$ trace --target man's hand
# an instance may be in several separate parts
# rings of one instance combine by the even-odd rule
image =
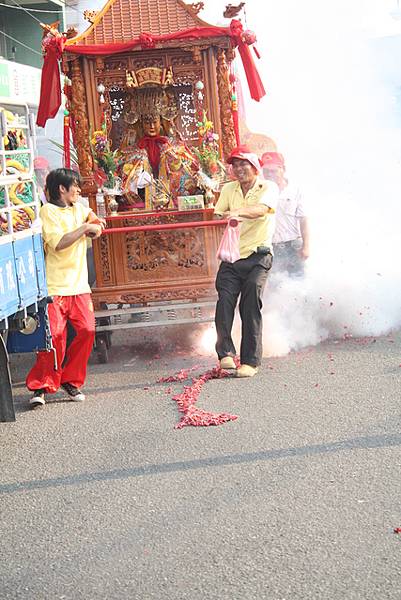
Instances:
[[[104,228],[105,229],[107,224],[105,219],[103,218],[98,217],[94,212],[91,212],[88,217],[87,222],[89,224],[93,224],[100,225],[103,231]]]
[[[229,219],[232,217],[239,217],[239,215],[240,209],[235,209],[228,211],[225,213],[224,214],[224,218]]]
[[[300,249],[298,253],[300,258],[303,260],[307,260],[308,259],[310,255],[309,248],[305,246],[301,249]]]
[[[102,225],[100,224],[96,224],[93,222],[91,223],[86,223],[85,236],[92,238],[90,239],[95,239],[99,237],[102,233]]]

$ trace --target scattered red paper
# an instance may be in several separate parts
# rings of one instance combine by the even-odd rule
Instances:
[[[401,532],[401,527],[396,527],[398,528],[394,528],[393,531],[396,534],[400,534]]]
[[[189,379],[189,375],[191,371],[198,370],[200,365],[196,365],[196,366],[186,369],[182,369],[174,375],[157,380],[157,383],[161,383],[168,382],[166,383],[175,382],[180,382]]]
[[[174,425],[177,430],[187,426],[203,427],[222,424],[229,421],[236,420],[239,416],[226,413],[215,413],[206,411],[195,406],[201,391],[205,383],[212,379],[219,379],[231,376],[228,372],[216,367],[193,379],[191,385],[186,385],[181,393],[171,397],[177,404],[179,412],[183,414],[178,424]],[[183,369],[174,375],[164,378],[159,379],[157,383],[164,382],[172,382],[183,381],[189,378],[189,373],[200,367],[196,366],[189,369]]]

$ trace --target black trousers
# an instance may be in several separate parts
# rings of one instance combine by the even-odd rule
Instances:
[[[268,272],[272,264],[272,254],[263,255],[254,253],[247,258],[238,260],[234,263],[221,262],[216,279],[216,289],[218,293],[218,301],[216,307],[215,320],[217,335],[216,351],[220,359],[226,356],[236,356],[236,350],[231,335],[235,310],[239,295],[240,299],[239,307],[242,325],[242,330],[240,356],[241,363],[256,367],[260,365],[262,357],[262,316],[261,312],[262,304],[261,298],[267,279]]]
[[[274,258],[274,264],[272,272],[287,272],[290,277],[303,277],[305,262],[298,254],[300,247],[302,247],[302,241],[298,244],[298,240],[294,240],[288,242],[273,244]]]

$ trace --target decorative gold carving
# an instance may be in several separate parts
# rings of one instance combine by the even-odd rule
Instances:
[[[213,285],[208,288],[194,288],[194,287],[175,290],[162,290],[148,291],[133,293],[126,293],[119,296],[121,302],[126,303],[132,303],[145,304],[151,302],[175,300],[196,300],[200,298],[215,296]]]
[[[85,10],[83,13],[84,19],[92,24],[94,23],[97,15],[98,15],[99,11],[93,10]]]
[[[128,269],[135,271],[139,270],[143,272],[165,269],[166,275],[178,270],[205,266],[205,255],[202,232],[191,229],[187,231],[174,231],[140,232],[134,235],[126,234],[127,262]]]
[[[119,58],[121,59],[110,59],[105,61],[104,64],[104,70],[107,71],[126,71],[128,67],[128,63],[127,59],[123,59]]]
[[[237,16],[244,6],[245,6],[245,2],[241,2],[239,5],[235,6],[231,4],[226,5],[223,15],[225,18],[229,18],[231,19]]]
[[[198,69],[198,70],[191,69],[192,70],[184,71],[180,73],[176,73],[175,80],[176,85],[180,84],[181,85],[187,85],[192,84],[201,79],[202,79],[203,71]]]
[[[198,64],[202,62],[202,56],[201,51],[209,48],[209,45],[198,45],[194,46],[189,46],[184,48],[185,52],[191,53],[191,60],[187,54],[188,59],[184,61],[183,58],[187,58],[184,56],[186,55],[178,57],[178,61],[175,62],[175,64],[187,64],[191,62]]]
[[[78,29],[75,27],[69,27],[65,33],[67,39],[71,39],[77,36],[78,34]]]
[[[150,57],[138,58],[131,58],[129,61],[129,69],[139,70],[139,69],[152,67],[163,68],[164,64],[164,57],[160,56],[148,56]]]
[[[235,53],[235,49],[232,47],[226,49],[226,59],[228,63],[232,62],[235,58],[236,54]]]
[[[190,4],[190,7],[193,12],[193,13],[197,15],[200,11],[204,9],[204,2],[200,1],[200,2]]]
[[[163,86],[173,85],[174,83],[172,67],[162,69],[158,67],[147,67],[136,70],[127,70],[126,75],[126,88],[135,88],[152,85]]]
[[[88,177],[92,174],[93,162],[89,139],[89,128],[85,86],[79,58],[73,62],[71,70],[72,88],[72,96],[70,106],[71,115],[74,122],[75,137],[74,142],[77,150],[80,172],[82,177]]]
[[[231,97],[229,77],[229,73],[224,50],[220,49],[218,52],[217,69],[217,80],[219,95],[220,115],[222,134],[222,143],[224,156],[226,159],[236,145],[236,141],[233,118],[231,108]]]
[[[105,284],[111,281],[110,259],[109,246],[108,236],[104,236],[99,237],[100,257],[100,261],[102,273],[102,279]]]
[[[122,72],[118,75],[114,74],[108,74],[107,75],[105,71],[98,79],[98,83],[103,83],[106,87],[108,89],[115,87],[125,88],[126,83],[125,76]]]
[[[70,64],[70,60],[66,53],[63,53],[61,57],[61,69],[63,73],[67,76],[69,76]]]
[[[98,57],[96,57],[95,62],[96,71],[97,73],[101,73],[103,72],[105,67],[104,58],[100,56]]]
[[[171,58],[171,62],[172,66],[176,67],[177,66],[186,66],[192,64],[193,64],[192,48],[188,47],[187,47],[183,53],[178,56],[172,56]]]

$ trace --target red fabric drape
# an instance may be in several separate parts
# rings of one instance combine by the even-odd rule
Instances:
[[[170,34],[158,35],[154,35],[149,33],[143,32],[139,37],[127,42],[104,44],[81,45],[81,44],[68,45],[65,50],[70,53],[84,55],[106,55],[124,52],[131,50],[139,46],[146,49],[154,47],[156,43],[171,40],[200,39],[210,37],[231,37],[230,28],[210,26],[208,27],[196,27],[186,30]]]
[[[158,173],[160,161],[161,149],[163,145],[168,143],[168,138],[164,136],[143,136],[138,142],[138,147],[147,151],[148,156],[152,169],[154,173]]]
[[[231,23],[230,28],[210,26],[206,27],[197,27],[175,33],[162,35],[154,35],[144,32],[137,38],[129,42],[106,44],[82,45],[69,45],[63,50],[69,53],[88,56],[95,56],[108,55],[130,51],[138,46],[145,48],[153,48],[159,42],[173,40],[200,39],[214,37],[231,37],[234,46],[238,46],[240,55],[244,66],[252,99],[258,101],[265,95],[265,91],[248,45],[242,39],[243,28],[241,22],[234,19]],[[37,121],[37,125],[44,126],[47,119],[54,117],[61,103],[61,93],[59,75],[58,60],[61,56],[65,41],[64,36],[54,38],[55,44],[60,50],[53,51],[53,45],[48,47],[44,60],[44,65],[42,71],[41,96]]]
[[[45,127],[46,121],[50,118],[54,118],[57,113],[61,103],[61,88],[59,67],[58,62],[61,57],[65,43],[65,38],[61,36],[51,38],[47,45],[41,77],[41,91],[36,124],[41,127]]]
[[[242,40],[243,27],[241,21],[234,19],[231,22],[230,27],[231,35],[237,46],[242,60],[248,83],[251,96],[254,100],[259,101],[266,93],[262,82],[254,62],[250,47]]]

